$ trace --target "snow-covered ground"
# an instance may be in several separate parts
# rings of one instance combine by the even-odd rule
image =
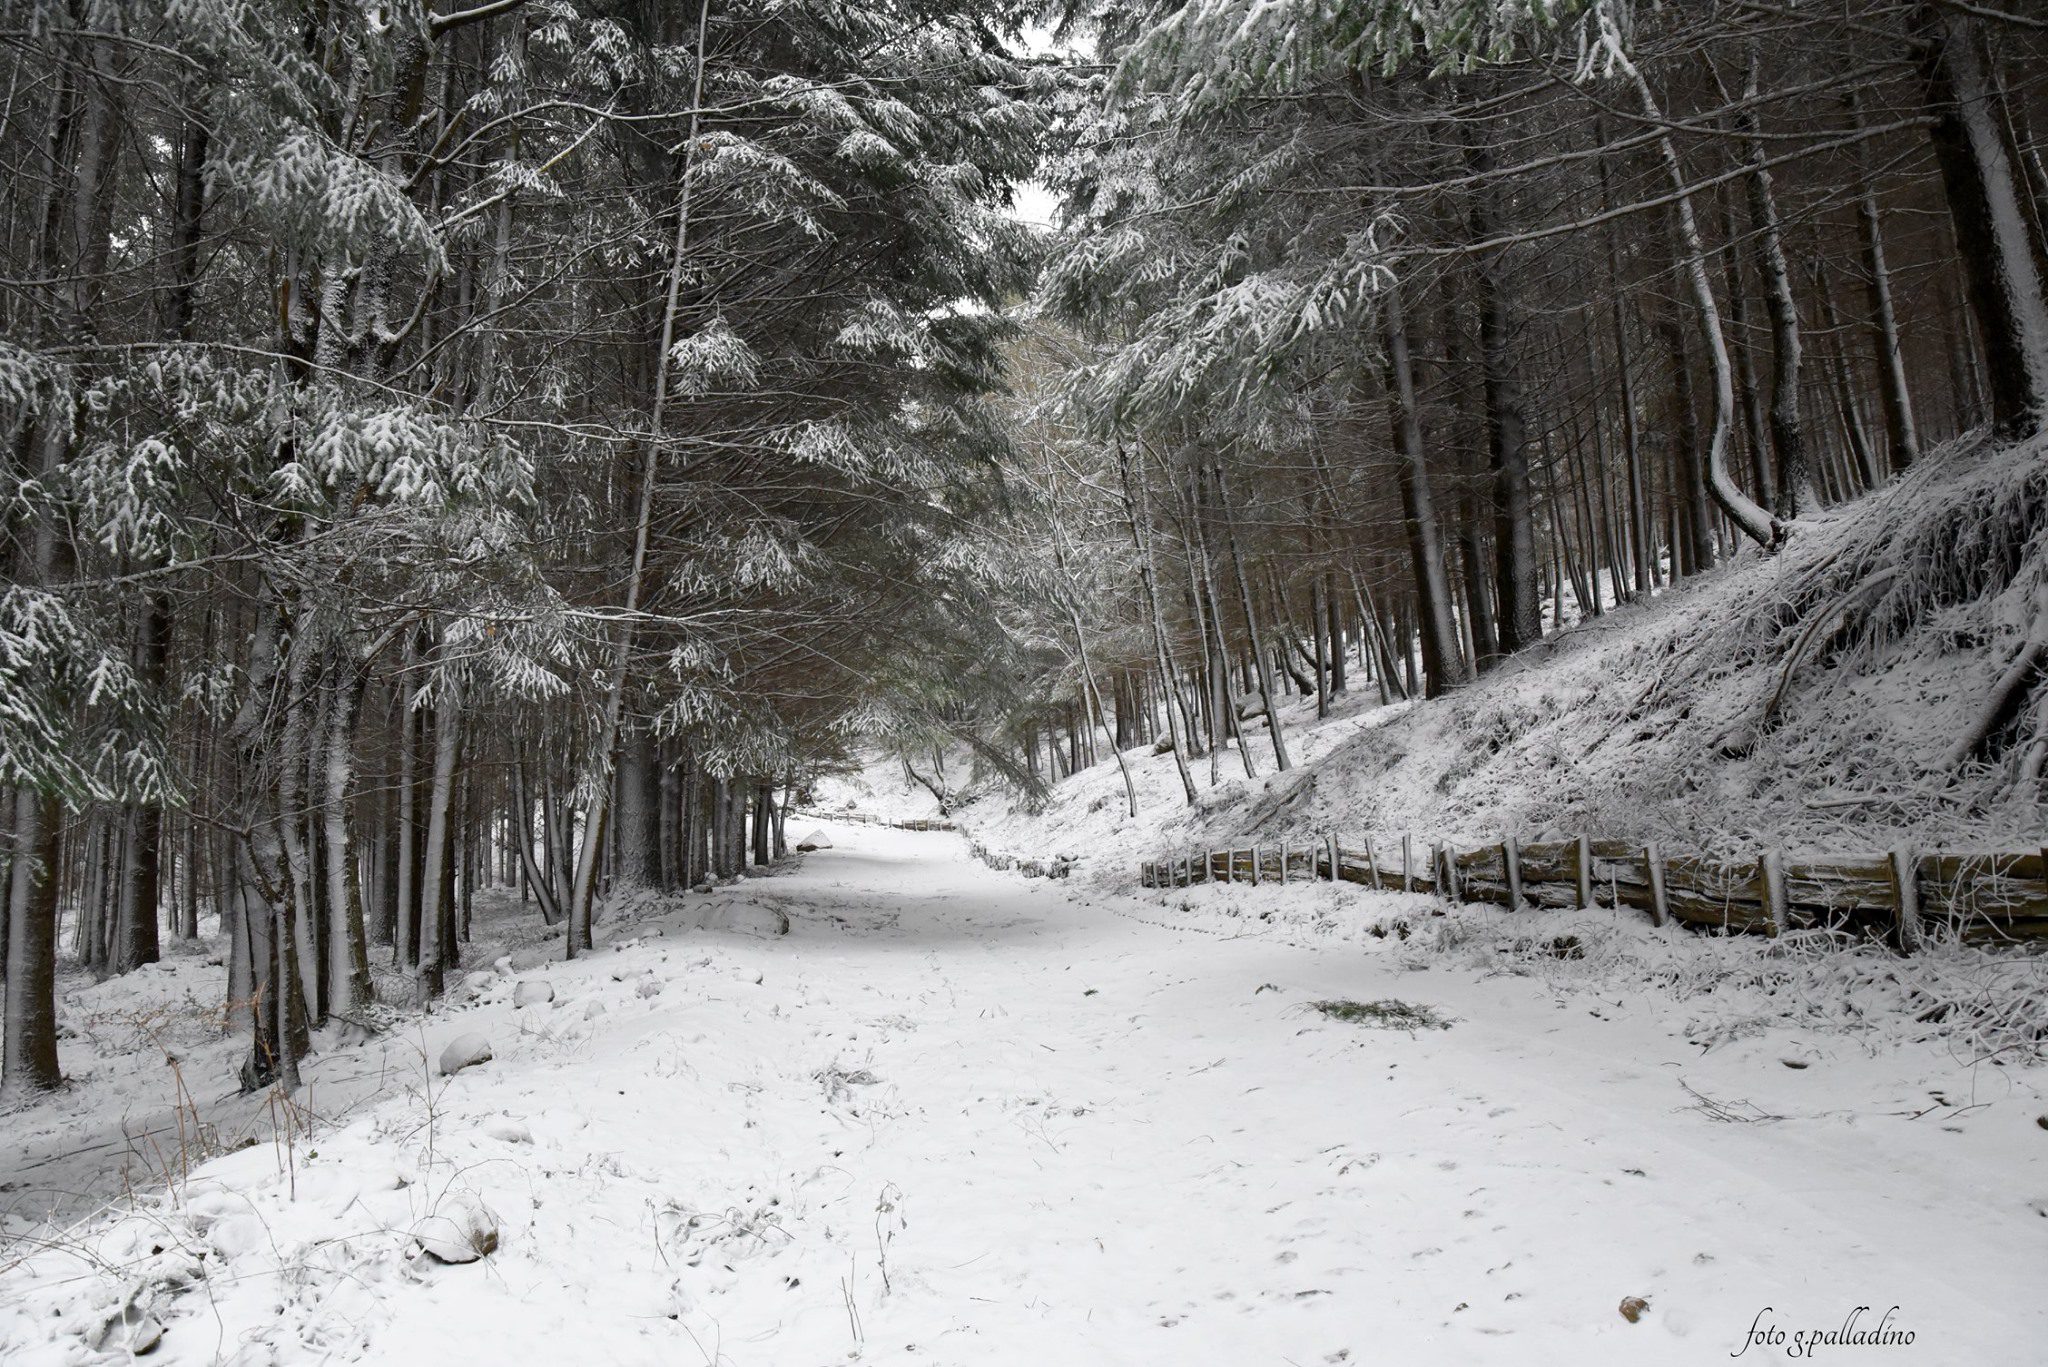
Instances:
[[[340,1124],[225,1156],[122,1214],[17,1245],[0,1272],[0,1360],[10,1365],[123,1359],[109,1314],[164,1326],[153,1360],[175,1362],[585,1362],[797,1367],[852,1361],[943,1364],[1700,1363],[1725,1360],[1774,1323],[1786,1338],[1745,1358],[1787,1356],[1798,1332],[1890,1321],[1911,1345],[1821,1350],[1832,1361],[2035,1364],[2048,1337],[2048,1109],[2041,1070],[1841,1035],[1760,1029],[1701,1045],[1670,997],[1622,982],[1572,987],[1418,954],[1397,928],[1432,920],[1427,900],[1347,889],[1205,889],[1141,897],[990,872],[967,859],[956,836],[827,824],[835,849],[633,925],[592,957],[496,974],[464,1003],[334,1056],[404,1055],[410,1071]],[[1386,1029],[1325,1016],[1310,1003],[1337,999],[1428,1007],[1450,1028]],[[448,1236],[476,1221],[495,1230],[494,1252],[449,1265],[419,1253],[417,1234]],[[494,1057],[446,1078],[427,1065],[461,1034],[483,1035]],[[553,1001],[516,1007],[518,984],[543,981]]]

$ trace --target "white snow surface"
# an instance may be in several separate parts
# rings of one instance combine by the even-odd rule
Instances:
[[[1727,1361],[1757,1322],[1795,1332],[1891,1317],[1911,1345],[1821,1350],[1818,1357],[1891,1363],[2035,1364],[2048,1337],[2048,1124],[2042,1070],[1915,1045],[1769,1028],[1698,1042],[1670,996],[1620,981],[1577,986],[1420,955],[1390,928],[1434,922],[1428,899],[1329,887],[1135,894],[993,873],[967,858],[959,837],[832,824],[834,848],[710,898],[787,915],[787,936],[753,934],[690,899],[627,926],[594,954],[544,969],[555,1000],[515,1010],[516,976],[499,971],[441,1010],[322,1059],[411,1057],[347,1117],[231,1154],[72,1227],[15,1239],[0,1260],[0,1360],[14,1367],[128,1359],[108,1321],[152,1317],[165,1331],[150,1360],[164,1363],[537,1362],[813,1367],[817,1364],[1649,1364]],[[1390,1030],[1325,1017],[1312,1002],[1399,1000],[1436,1011],[1449,1029]],[[419,1241],[450,1226],[495,1231],[493,1251],[457,1266],[424,1255]],[[492,1060],[443,1079],[423,1063],[470,1032],[490,1040]]]

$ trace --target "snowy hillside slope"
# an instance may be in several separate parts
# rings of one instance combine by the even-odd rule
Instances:
[[[2045,832],[2040,778],[2048,737],[2039,700],[2002,722],[1974,753],[1962,754],[2006,668],[2048,616],[2036,610],[2048,576],[2048,441],[1996,453],[1968,444],[1934,453],[1918,471],[1857,503],[1802,523],[1777,555],[1746,550],[1715,571],[1561,632],[1444,699],[1384,706],[1358,686],[1320,723],[1309,700],[1292,699],[1282,713],[1297,768],[1277,775],[1262,726],[1247,729],[1253,779],[1234,750],[1222,758],[1222,783],[1207,787],[1208,758],[1194,760],[1202,801],[1184,805],[1170,756],[1130,750],[1143,808],[1130,819],[1117,766],[1107,761],[1059,783],[1039,811],[987,792],[958,813],[989,844],[1039,855],[1078,854],[1088,875],[1135,880],[1138,861],[1164,850],[1345,831],[1473,842],[1566,834],[1660,842],[1668,849],[1752,857],[1761,844],[1832,853],[1885,849],[1900,841],[1930,848],[2030,850]]]

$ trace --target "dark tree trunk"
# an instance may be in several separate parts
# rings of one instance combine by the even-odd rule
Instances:
[[[2014,440],[2037,431],[2048,402],[2048,305],[2033,243],[2028,238],[2019,182],[2004,146],[1981,22],[1930,0],[1924,0],[1911,12],[1926,106],[1933,119],[1930,135],[1945,190],[1971,306],[1984,349],[1992,424],[2000,435]]]

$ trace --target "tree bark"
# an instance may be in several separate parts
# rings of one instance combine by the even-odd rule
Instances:
[[[1911,13],[1926,107],[1934,121],[1929,131],[1946,194],[1970,302],[1984,349],[1992,424],[1998,435],[2014,441],[2038,431],[2048,404],[2048,301],[2026,225],[2019,182],[2001,136],[1981,22],[1933,0],[1921,0]]]
[[[420,952],[416,972],[418,1003],[425,1006],[443,992],[449,945],[445,933],[449,917],[447,872],[451,870],[451,809],[461,718],[461,688],[451,670],[440,680],[435,711],[435,741],[421,884]]]
[[[1428,697],[1436,698],[1468,678],[1450,608],[1449,592],[1430,487],[1406,329],[1397,285],[1384,295],[1387,390],[1404,521],[1419,611]]]
[[[1496,559],[1491,642],[1474,640],[1483,658],[1486,644],[1496,644],[1501,655],[1510,655],[1541,639],[1541,629],[1526,419],[1520,381],[1513,357],[1514,327],[1500,252],[1479,255],[1475,272],[1479,289],[1480,336],[1485,389],[1489,471],[1491,475]],[[1483,185],[1474,198],[1470,227],[1475,239],[1484,240],[1497,231],[1490,190]],[[1475,139],[1467,157],[1475,176],[1491,169],[1491,150]],[[1483,592],[1476,577],[1472,578],[1474,598]]]

